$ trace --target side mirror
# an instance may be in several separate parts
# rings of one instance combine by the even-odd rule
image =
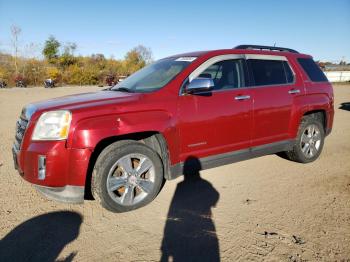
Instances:
[[[214,83],[212,79],[210,78],[195,78],[189,83],[186,89],[186,92],[191,94],[194,93],[206,91],[210,91],[214,86]]]

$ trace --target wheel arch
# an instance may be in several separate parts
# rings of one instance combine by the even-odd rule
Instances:
[[[323,126],[324,131],[326,134],[327,128],[327,115],[326,110],[322,109],[316,109],[314,110],[308,111],[303,114],[303,118],[304,116],[313,115],[314,115],[315,118],[321,121],[321,122]]]
[[[137,141],[143,143],[151,148],[158,153],[162,161],[163,166],[164,170],[164,179],[171,179],[170,168],[170,157],[167,142],[163,134],[159,132],[153,131],[143,131],[145,132],[130,133],[130,134],[115,136],[106,137],[100,140],[96,145],[90,157],[86,176],[85,183],[85,199],[93,199],[91,191],[91,180],[92,174],[97,158],[106,147],[115,142],[125,140],[132,140]]]

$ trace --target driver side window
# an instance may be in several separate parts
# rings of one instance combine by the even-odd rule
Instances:
[[[243,67],[244,59],[235,59],[233,60],[226,60],[220,61],[210,66],[201,73],[198,77],[205,78],[209,78],[213,79],[215,85],[213,90],[223,90],[237,88],[245,87],[246,85],[244,77],[244,71]]]

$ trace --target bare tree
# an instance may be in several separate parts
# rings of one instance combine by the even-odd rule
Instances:
[[[36,43],[31,42],[31,43],[25,45],[22,49],[21,57],[31,58],[35,59],[34,58],[38,59],[40,56],[40,45]]]
[[[18,66],[17,62],[18,58],[18,39],[21,32],[22,31],[21,28],[15,25],[12,25],[11,28],[12,44],[14,51],[14,61],[15,71],[17,75],[18,73]]]
[[[138,54],[140,59],[143,60],[146,64],[150,64],[153,60],[153,56],[152,51],[151,49],[142,45],[139,45],[132,49],[132,51],[136,51]]]
[[[70,51],[71,55],[75,56],[74,55],[74,51],[75,52],[77,48],[77,44],[73,42],[69,42],[68,44],[67,42],[67,45]]]

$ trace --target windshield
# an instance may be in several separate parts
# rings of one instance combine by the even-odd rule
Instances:
[[[171,58],[167,58],[155,62],[138,71],[127,78],[113,87],[111,90],[119,91],[138,92],[150,92],[162,88],[174,78],[182,71],[195,59]]]

